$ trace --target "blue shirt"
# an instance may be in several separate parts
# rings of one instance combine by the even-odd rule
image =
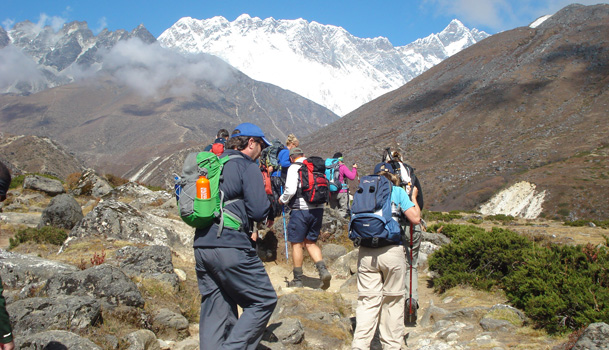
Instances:
[[[392,188],[391,198],[392,204],[399,208],[400,213],[402,213],[408,209],[415,206],[404,189],[402,187],[394,186]]]
[[[282,174],[282,172],[287,175],[287,169],[290,167],[291,163],[289,155],[289,149],[285,148],[280,151],[279,152],[277,156],[278,158],[278,162],[281,167],[281,170],[275,170],[271,175],[271,176],[280,177]],[[285,179],[285,174],[284,177]]]

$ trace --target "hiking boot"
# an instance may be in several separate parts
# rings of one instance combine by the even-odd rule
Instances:
[[[293,279],[292,281],[288,281],[287,283],[287,287],[294,288],[303,288],[304,286],[302,280],[298,279],[299,280]]]
[[[294,278],[292,281],[288,281],[287,285],[288,287],[297,288],[303,288],[302,275],[303,277],[303,271],[302,267],[298,267],[300,268],[294,268],[293,271]]]
[[[320,288],[324,290],[328,289],[329,288],[332,277],[328,270],[327,269],[325,264],[323,260],[316,263],[316,267],[319,273],[321,284]]]

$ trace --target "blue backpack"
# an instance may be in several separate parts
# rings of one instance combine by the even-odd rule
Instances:
[[[340,165],[338,159],[334,158],[327,158],[325,161],[325,175],[328,181],[329,188],[330,192],[334,192],[338,191],[342,188],[342,184],[341,184],[339,175],[340,175],[339,169]]]
[[[358,189],[354,195],[351,210],[352,215],[349,225],[349,238],[353,241],[355,246],[378,247],[401,244],[401,230],[397,221],[392,218],[391,192],[393,187],[391,183],[387,178],[377,175],[370,175],[361,178]]]

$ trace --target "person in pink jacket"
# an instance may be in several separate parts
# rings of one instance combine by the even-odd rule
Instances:
[[[350,215],[347,211],[349,198],[347,179],[351,180],[355,180],[357,173],[357,164],[353,164],[352,171],[343,163],[343,156],[341,152],[338,152],[334,154],[333,158],[338,159],[340,165],[339,168],[339,179],[341,184],[341,188],[336,192],[330,192],[330,198],[329,203],[331,208],[337,209],[342,216],[346,218]]]

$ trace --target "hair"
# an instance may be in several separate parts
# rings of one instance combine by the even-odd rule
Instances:
[[[396,159],[401,162],[402,162],[402,158],[400,153],[398,151],[394,151],[392,154],[392,157]]]
[[[389,181],[393,183],[393,185],[398,186],[399,184],[399,179],[396,175],[386,171],[382,171],[377,174],[378,175],[383,176],[387,178]]]
[[[286,147],[292,145],[297,146],[299,145],[299,141],[294,134],[289,134],[286,141]]]
[[[11,181],[11,175],[9,170],[1,161],[0,163],[0,201],[2,201],[6,198],[6,194],[8,191]]]
[[[224,129],[220,129],[217,134],[217,138],[223,138],[227,139],[229,137],[229,133],[228,130]]]
[[[261,137],[241,136],[236,136],[229,138],[226,144],[227,149],[232,149],[240,151],[244,149],[248,146],[250,137],[251,138],[255,139],[254,140],[262,145],[266,143],[264,141]],[[240,133],[240,130],[236,129],[235,129],[232,134],[236,134]]]
[[[332,158],[338,158],[343,157],[343,154],[340,152],[336,152],[333,156]]]
[[[232,137],[227,140],[226,147],[229,149],[233,149],[241,151],[247,147],[250,137],[248,136],[235,136],[237,137]],[[239,132],[233,132],[233,134],[237,133]]]

